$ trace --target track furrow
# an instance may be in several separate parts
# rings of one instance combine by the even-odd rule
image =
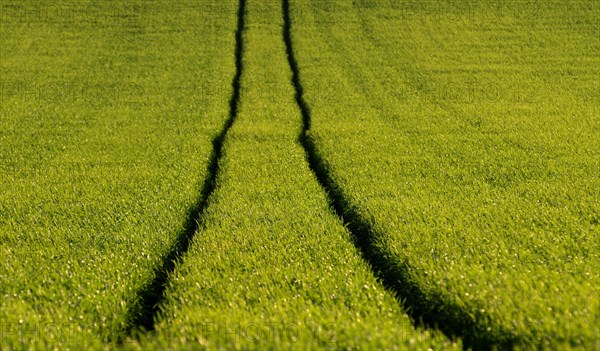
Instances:
[[[235,38],[236,45],[235,52],[235,74],[232,81],[232,94],[229,104],[229,115],[221,131],[212,141],[213,149],[208,165],[208,174],[204,182],[197,201],[189,210],[183,230],[178,237],[171,250],[163,259],[161,266],[154,271],[155,279],[141,291],[139,295],[141,302],[138,308],[129,311],[129,329],[126,334],[130,335],[133,331],[141,329],[149,332],[154,329],[155,318],[160,309],[169,281],[169,276],[174,270],[177,263],[186,253],[195,234],[203,223],[203,217],[211,196],[216,189],[216,182],[220,168],[220,161],[223,155],[223,145],[229,131],[236,120],[240,96],[240,81],[243,70],[243,33],[245,25],[246,0],[239,0],[237,19],[237,26]]]
[[[298,108],[282,33],[283,23],[281,2],[256,1],[247,1],[246,23],[247,29],[244,33],[244,68],[241,80],[239,113],[225,143],[218,179],[219,183],[211,197],[200,227],[183,260],[172,274],[154,331],[134,340],[143,349],[384,349],[392,346],[396,349],[434,348],[455,349],[461,346],[440,334],[414,328],[392,295],[377,281],[353,244],[350,234],[330,207],[326,195],[306,163],[305,151],[297,140],[303,128],[302,116]]]
[[[294,55],[289,4],[289,0],[283,0],[284,36],[289,64],[292,72],[292,80],[295,90],[296,101],[303,117],[303,129],[298,139],[304,148],[309,166],[323,189],[327,195],[331,205],[351,233],[355,244],[377,277],[382,280],[383,284],[397,296],[399,301],[407,310],[415,325],[439,330],[452,339],[462,339],[466,346],[487,349],[494,344],[498,345],[498,340],[485,333],[468,314],[466,311],[457,306],[450,306],[442,301],[430,301],[420,287],[409,278],[408,268],[391,259],[387,252],[378,245],[377,238],[381,237],[367,220],[360,215],[347,196],[331,175],[331,171],[326,162],[319,153],[317,145],[310,134],[311,126],[311,114],[310,107],[304,99],[304,91],[300,78],[298,64]],[[510,340],[503,342],[502,347],[511,347],[516,340]]]

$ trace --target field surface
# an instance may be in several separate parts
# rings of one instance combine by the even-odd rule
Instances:
[[[224,2],[206,3],[188,1],[172,5],[169,1],[125,2],[31,2],[2,2],[1,47],[2,102],[0,112],[0,272],[0,320],[2,324],[0,349],[101,347],[101,342],[117,338],[133,323],[143,321],[143,291],[148,290],[181,237],[191,228],[213,148],[211,140],[217,136],[226,120],[234,70],[236,4]]]
[[[1,1],[0,12],[0,350],[56,349],[191,350],[202,349],[397,349],[600,349],[600,5],[594,1],[552,1],[232,0],[89,1]]]
[[[599,13],[597,3],[568,1],[487,3],[424,2],[419,4],[378,1],[337,1],[326,5],[318,1],[293,3],[292,12],[299,70],[312,119],[310,142],[320,156],[322,177],[336,200],[338,208],[385,279],[414,307],[416,316],[438,324],[450,334],[462,334],[479,343],[582,344],[589,348],[597,346],[600,333],[600,116]]]

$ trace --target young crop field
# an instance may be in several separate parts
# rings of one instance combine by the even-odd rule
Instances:
[[[2,102],[0,120],[0,249],[2,259],[0,265],[0,349],[99,348],[106,341],[117,338],[134,323],[144,323],[144,295],[150,295],[156,272],[161,272],[177,249],[178,239],[193,229],[202,186],[209,174],[208,168],[213,148],[211,141],[217,136],[226,120],[234,70],[234,36],[236,28],[235,4],[228,2],[202,3],[194,1],[172,4],[168,1],[140,2],[119,1],[103,2],[19,2],[2,2],[1,46]]]
[[[293,33],[306,101],[313,121],[308,139],[317,156],[321,179],[335,201],[335,207],[359,238],[360,244],[386,283],[408,301],[416,317],[435,323],[448,334],[463,335],[467,341],[483,344],[581,345],[585,348],[597,347],[600,334],[600,81],[600,36],[598,3],[568,1],[458,4],[446,2],[412,4],[380,1],[335,2],[293,2]]]
[[[28,1],[2,0],[0,10],[0,350],[64,350],[333,349],[384,350],[525,349],[600,349],[600,4],[590,0],[509,1],[317,0],[134,0]]]

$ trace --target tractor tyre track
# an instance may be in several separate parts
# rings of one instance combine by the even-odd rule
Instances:
[[[376,231],[371,223],[361,215],[348,196],[333,178],[331,169],[319,153],[318,148],[310,133],[311,125],[311,114],[310,107],[304,99],[304,90],[300,80],[299,67],[294,54],[290,20],[289,0],[282,0],[284,24],[283,33],[289,65],[292,72],[292,83],[295,89],[295,98],[302,115],[303,127],[298,140],[304,149],[309,166],[326,194],[333,209],[351,233],[355,244],[375,275],[382,281],[383,285],[393,293],[404,307],[416,326],[437,329],[452,339],[461,338],[465,347],[486,350],[498,347],[502,349],[511,349],[520,342],[515,335],[505,330],[493,335],[483,329],[465,309],[452,303],[440,296],[433,297],[425,293],[421,286],[412,279],[408,263],[394,260],[392,254],[378,242],[382,235]]]
[[[155,323],[169,283],[169,277],[174,270],[178,261],[182,259],[186,253],[195,234],[202,226],[205,211],[209,203],[209,200],[216,188],[216,183],[220,168],[220,162],[223,155],[223,145],[229,131],[237,118],[240,95],[240,81],[243,70],[243,34],[245,27],[246,0],[239,0],[237,16],[237,27],[235,37],[235,74],[232,81],[232,93],[229,103],[229,114],[219,134],[212,140],[213,148],[207,167],[208,173],[203,183],[198,199],[188,210],[183,230],[178,235],[169,252],[163,258],[161,263],[154,271],[154,279],[138,292],[139,302],[130,309],[127,316],[127,328],[124,333],[125,338],[139,332],[145,332],[154,330]]]

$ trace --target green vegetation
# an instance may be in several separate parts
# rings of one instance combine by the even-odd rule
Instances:
[[[154,272],[196,215],[192,211],[207,173],[206,168],[212,149],[211,141],[220,131],[227,117],[234,63],[235,4],[231,2],[112,1],[108,2],[78,2],[2,1],[1,35],[0,182],[0,349],[102,348],[101,342],[118,336],[136,320],[141,309],[140,292],[154,280]]]
[[[450,348],[454,346],[442,335],[415,329],[394,298],[377,282],[353,245],[349,234],[329,208],[326,196],[306,164],[304,151],[297,140],[302,130],[302,118],[296,104],[282,33],[282,7],[276,2],[248,1],[247,8],[239,108],[237,116],[224,144],[224,155],[220,162],[217,187],[210,199],[202,224],[182,262],[173,274],[156,332],[138,345],[142,350],[150,347],[180,349],[304,349],[317,347],[331,349],[377,349],[388,348],[405,349]]]
[[[315,0],[206,0],[10,1],[0,2],[0,213],[0,349],[362,349],[551,348],[600,349],[600,4],[590,0],[511,1]]]
[[[600,341],[600,232],[599,225],[600,200],[600,85],[598,3],[590,1],[510,2],[455,2],[334,1],[292,1],[293,37],[305,99],[312,113],[310,140],[320,158],[322,177],[340,211],[357,234],[366,253],[386,278],[416,311],[416,316],[435,322],[450,333],[465,334],[468,342],[479,343],[558,345],[562,343],[593,348]]]

